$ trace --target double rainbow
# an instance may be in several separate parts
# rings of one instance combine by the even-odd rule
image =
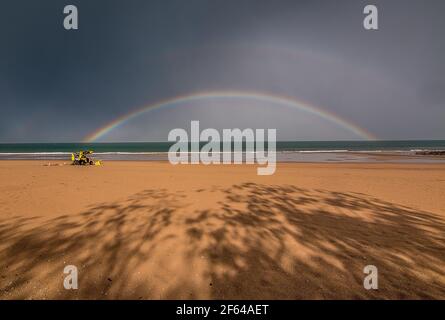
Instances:
[[[161,101],[141,108],[119,117],[93,132],[84,138],[83,142],[95,142],[123,124],[149,111],[159,109],[170,106],[178,106],[184,103],[198,101],[208,99],[219,99],[236,98],[270,103],[294,108],[320,117],[345,129],[366,140],[376,140],[377,138],[371,133],[365,129],[339,116],[321,108],[310,104],[303,101],[288,97],[252,92],[230,91],[216,91],[214,92],[207,92],[185,95],[174,98]]]

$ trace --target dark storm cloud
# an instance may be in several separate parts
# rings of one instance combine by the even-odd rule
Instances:
[[[229,0],[107,1],[103,0],[59,1],[28,1],[4,0],[0,13],[0,142],[39,141],[79,141],[89,132],[141,105],[190,92],[212,90],[247,90],[294,96],[322,106],[387,139],[440,138],[445,137],[445,64],[443,60],[445,41],[443,36],[445,4],[441,1],[371,1],[379,7],[380,31],[365,31],[362,26],[363,8],[369,1],[296,1]],[[69,3],[79,8],[79,31],[63,30],[63,6]],[[281,139],[298,139],[285,120]],[[230,115],[219,117],[216,125],[230,122]]]

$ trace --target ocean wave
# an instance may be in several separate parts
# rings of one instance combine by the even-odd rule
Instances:
[[[386,152],[390,153],[409,152],[430,151],[430,149],[423,149],[401,150],[359,150],[337,149],[333,150],[329,149],[322,149],[318,150],[277,150],[274,152],[287,154],[293,153],[377,153]],[[93,155],[160,155],[166,154],[170,151],[153,151],[149,152],[133,151],[109,151],[107,152],[94,152]],[[31,156],[33,155],[40,156],[49,155],[47,156],[67,155],[71,155],[73,152],[0,152],[0,156],[16,156],[27,155]],[[256,153],[259,151],[214,151],[213,153],[217,154],[238,153]],[[188,154],[198,154],[202,153],[202,151],[189,151]]]
[[[276,150],[275,153],[286,154],[296,154],[300,153],[304,154],[319,153],[411,153],[418,152],[431,151],[434,149],[400,149],[388,150],[384,149],[374,150],[361,150],[339,149],[321,149],[317,150]],[[162,155],[168,154],[169,151],[105,151],[103,152],[93,152],[95,156],[122,156],[129,155],[127,156]],[[72,152],[0,152],[0,157],[5,156],[55,156],[70,156]],[[225,154],[229,153],[234,154],[241,153],[245,154],[250,153],[257,153],[257,151],[214,151],[215,154]],[[190,151],[186,154],[198,154],[203,153],[200,151]],[[267,150],[263,151],[267,153]]]

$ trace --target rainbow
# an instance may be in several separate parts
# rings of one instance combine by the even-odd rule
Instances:
[[[83,141],[89,143],[94,142],[101,138],[111,131],[123,124],[149,111],[169,106],[176,106],[184,103],[208,99],[222,99],[233,98],[246,99],[255,101],[267,102],[294,108],[320,117],[345,129],[366,140],[378,140],[373,134],[343,118],[336,115],[328,111],[300,100],[288,97],[252,92],[228,91],[217,91],[213,92],[209,92],[189,94],[165,100],[137,109],[114,120],[85,137]]]

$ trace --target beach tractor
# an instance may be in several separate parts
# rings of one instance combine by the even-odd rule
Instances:
[[[96,161],[90,156],[94,153],[90,150],[84,151],[83,149],[82,151],[76,152],[71,154],[72,165],[93,165],[98,166],[102,165],[100,160]]]

